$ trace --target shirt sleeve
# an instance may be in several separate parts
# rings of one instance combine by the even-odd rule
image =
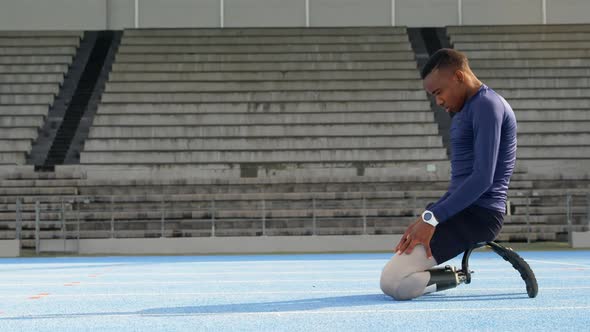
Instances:
[[[473,171],[470,176],[447,197],[431,209],[438,222],[443,222],[474,203],[480,196],[486,192],[493,183],[494,176],[499,152],[502,122],[504,110],[502,104],[487,100],[474,105],[472,124],[474,141],[474,160]]]
[[[449,192],[446,192],[439,200],[432,204],[429,204],[427,207],[427,209],[431,210],[438,205],[448,198],[450,194]]]

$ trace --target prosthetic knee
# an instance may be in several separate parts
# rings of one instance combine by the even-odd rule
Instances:
[[[466,277],[463,271],[457,271],[455,267],[447,266],[443,268],[435,268],[426,271],[430,273],[431,277],[427,285],[426,292],[430,293],[431,292],[441,291],[457,287],[460,284],[466,282]]]

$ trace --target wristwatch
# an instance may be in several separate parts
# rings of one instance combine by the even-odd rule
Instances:
[[[427,223],[433,226],[434,227],[436,227],[438,224],[439,223],[432,212],[428,210],[427,210],[422,213],[422,220]]]

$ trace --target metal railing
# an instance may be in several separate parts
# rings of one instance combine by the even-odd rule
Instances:
[[[17,198],[14,206],[15,212],[14,239],[31,238],[31,225],[34,226],[34,244],[37,254],[42,249],[41,240],[48,238],[63,240],[63,251],[77,251],[79,238],[106,238],[141,237],[211,237],[228,236],[246,231],[253,236],[270,236],[288,233],[300,235],[323,235],[335,230],[348,234],[383,234],[403,232],[404,227],[414,220],[432,198],[421,195],[406,195],[402,198],[388,192],[383,196],[369,197],[362,195],[340,198],[328,198],[320,194],[298,199],[289,197],[234,200],[214,199],[195,199],[174,195],[171,200],[169,195],[105,196],[74,196],[52,197],[51,203],[44,202],[42,198]],[[527,231],[526,242],[531,243],[534,229],[557,226],[566,228],[569,236],[574,230],[590,230],[590,192],[569,192],[561,196],[563,204],[559,209],[564,209],[563,224],[546,225],[538,221],[540,217],[538,201],[541,197],[527,191],[514,194],[509,201],[509,212],[514,205],[518,205],[520,220],[524,219]],[[245,205],[231,207],[235,202],[240,202]],[[239,228],[239,222],[248,226]],[[35,218],[31,221],[31,208]]]
[[[572,234],[575,230],[576,223],[575,222],[576,219],[580,219],[580,224],[586,226],[586,230],[590,230],[590,192],[586,193],[570,193],[568,192],[565,197],[566,215],[566,220],[568,228],[568,243],[572,246]],[[576,207],[585,205],[585,210],[576,209]]]

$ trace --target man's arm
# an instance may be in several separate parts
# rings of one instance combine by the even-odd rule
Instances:
[[[487,101],[476,104],[473,116],[474,150],[475,160],[472,174],[449,196],[431,209],[438,222],[443,222],[472,204],[484,193],[489,189],[493,182],[498,157],[504,108],[502,104]]]
[[[432,209],[447,199],[450,195],[449,191],[448,193],[447,191],[439,200],[433,203],[428,205],[427,208],[428,210]]]

